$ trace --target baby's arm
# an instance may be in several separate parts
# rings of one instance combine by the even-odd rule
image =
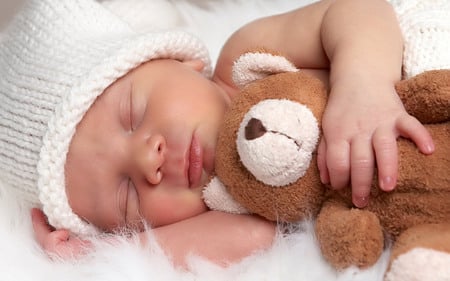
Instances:
[[[396,138],[401,135],[412,139],[423,153],[432,153],[433,143],[430,135],[420,123],[406,112],[393,86],[401,77],[403,39],[395,15],[391,6],[385,0],[341,0],[331,5],[324,16],[321,29],[321,36],[324,49],[330,61],[330,94],[327,107],[322,120],[324,135],[319,148],[319,165],[322,181],[331,183],[334,188],[343,188],[351,181],[353,201],[358,207],[364,207],[367,203],[373,176],[375,162],[378,169],[379,186],[387,192],[395,187],[397,176],[397,145]]]
[[[277,52],[286,57],[298,67],[305,71],[310,71],[319,76],[325,83],[328,78],[323,75],[329,64],[328,59],[323,49],[320,34],[320,28],[322,20],[326,11],[333,1],[331,0],[323,0],[301,8],[281,14],[258,19],[245,25],[232,34],[223,46],[216,65],[213,80],[224,87],[232,97],[238,91],[232,80],[232,67],[235,60],[244,53],[250,50],[264,48],[268,50]]]
[[[161,247],[177,266],[186,266],[186,257],[190,254],[195,254],[223,266],[240,260],[256,251],[270,247],[275,236],[275,224],[254,216],[236,215],[213,211],[209,211],[192,218],[169,225],[151,229]],[[87,241],[71,236],[67,230],[56,230],[48,225],[45,215],[39,209],[33,209],[32,214],[32,219],[36,240],[49,255],[64,259],[78,257],[92,249],[92,244]],[[147,241],[148,235],[144,232],[138,234],[143,246]]]
[[[185,266],[185,259],[187,255],[192,254],[200,256],[222,266],[237,262],[243,258],[248,256],[257,251],[269,248],[272,244],[275,234],[275,224],[255,216],[249,215],[238,215],[215,211],[209,211],[195,217],[173,224],[154,229],[153,231],[160,245],[173,260],[176,265]],[[147,235],[143,234],[144,242]]]

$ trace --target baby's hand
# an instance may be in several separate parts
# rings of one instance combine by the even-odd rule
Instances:
[[[44,213],[38,209],[32,209],[31,215],[34,233],[37,241],[49,256],[53,258],[59,258],[66,259],[79,257],[85,254],[88,250],[92,248],[92,244],[88,241],[71,236],[69,231],[64,229],[56,230],[47,223],[47,219]]]
[[[386,83],[369,82],[361,88],[362,83],[349,81],[335,84],[331,91],[327,106],[322,121],[323,135],[318,152],[318,165],[322,182],[330,185],[335,189],[345,188],[350,182],[352,187],[352,201],[358,207],[363,207],[367,205],[374,173],[375,163],[378,170],[378,180],[380,188],[385,191],[390,191],[395,188],[398,172],[397,137],[402,136],[413,140],[422,153],[429,154],[434,151],[434,146],[431,136],[420,122],[406,112],[393,86]]]

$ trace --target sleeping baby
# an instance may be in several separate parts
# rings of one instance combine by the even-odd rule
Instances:
[[[270,248],[276,233],[276,224],[252,215],[236,215],[208,210],[202,198],[202,189],[214,172],[215,146],[223,115],[237,91],[231,80],[231,66],[238,55],[256,45],[276,50],[290,58],[298,68],[317,76],[329,86],[335,102],[327,106],[330,126],[324,127],[323,156],[319,164],[322,180],[336,188],[352,185],[355,206],[363,207],[367,202],[368,189],[373,176],[374,152],[381,172],[382,188],[391,191],[396,185],[396,147],[381,147],[379,141],[394,140],[400,134],[411,137],[423,153],[433,152],[433,143],[428,133],[418,121],[405,112],[394,90],[394,82],[401,79],[403,41],[392,7],[383,0],[371,0],[360,6],[358,0],[338,1],[324,0],[290,12],[253,22],[237,31],[224,46],[213,78],[207,52],[202,43],[190,34],[178,31],[165,31],[137,33],[94,0],[30,0],[8,28],[0,46],[0,115],[0,177],[33,207],[32,218],[36,239],[47,252],[65,257],[90,250],[89,238],[103,233],[120,234],[132,232],[145,245],[148,231],[152,232],[175,264],[184,266],[186,254],[195,254],[222,265],[236,262],[256,251]],[[378,39],[367,42],[366,37],[354,36],[339,37],[340,32],[362,34],[346,21],[349,9],[360,16],[358,26]],[[352,70],[358,56],[374,67],[356,84]],[[349,100],[347,89],[354,87],[372,97]],[[345,135],[336,135],[332,122],[344,123]],[[378,118],[365,119],[369,114],[359,114],[368,107],[377,112]],[[350,149],[364,161],[350,160]],[[358,128],[341,120],[356,119]],[[331,139],[347,145],[342,146],[332,145]],[[369,52],[365,46],[380,44]],[[297,33],[292,29],[299,26],[306,27]],[[375,76],[377,88],[372,88]],[[338,114],[340,119],[330,117]]]

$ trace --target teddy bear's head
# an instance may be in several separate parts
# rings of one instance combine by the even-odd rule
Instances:
[[[282,57],[257,53],[265,59],[257,58],[260,63],[254,64],[244,63],[245,69],[238,70],[242,62],[238,61],[234,68],[236,75],[247,74],[244,78],[234,76],[235,81],[243,86],[226,115],[218,140],[215,167],[217,176],[233,199],[251,213],[258,214],[270,220],[283,221],[294,221],[316,215],[322,205],[324,189],[320,183],[316,162],[317,147],[321,132],[321,120],[327,97],[327,92],[321,81],[294,68],[278,67],[274,69],[248,69],[248,65],[257,65],[262,68],[264,60],[272,66],[277,64],[269,60],[280,60],[284,64]],[[255,76],[248,78],[249,73]],[[261,75],[268,76],[261,79]]]

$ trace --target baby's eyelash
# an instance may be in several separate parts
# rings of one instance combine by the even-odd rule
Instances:
[[[129,189],[130,179],[126,177],[124,177],[119,186],[118,195],[118,208],[119,220],[118,225],[126,225],[127,210],[128,204]]]
[[[127,184],[127,193],[125,206],[124,211],[124,218],[125,224],[133,223],[129,221],[128,220],[129,215],[128,213],[130,210],[130,205],[129,207],[130,201],[131,200],[135,200],[135,196],[131,195],[135,193],[136,193],[136,188],[134,183],[130,177],[128,177]],[[131,208],[132,207],[135,205],[133,201],[131,204]],[[134,212],[133,210],[130,211]],[[131,196],[132,198],[129,197]]]
[[[129,120],[130,130],[133,131],[134,131],[135,128],[133,126],[133,103],[132,92],[130,89],[129,100],[130,100],[129,105],[130,105],[129,112],[129,118],[128,116]]]
[[[124,205],[123,212],[124,223],[127,224],[128,222],[127,218],[128,216],[128,211],[129,195],[132,182],[131,178],[129,178],[127,179],[126,188],[126,196],[124,201],[125,201]]]
[[[125,202],[123,210],[123,219],[126,225],[127,223],[128,207],[128,193],[130,192],[129,190],[130,186],[131,178],[128,178],[127,183],[127,192],[126,192],[127,194],[125,198]]]

